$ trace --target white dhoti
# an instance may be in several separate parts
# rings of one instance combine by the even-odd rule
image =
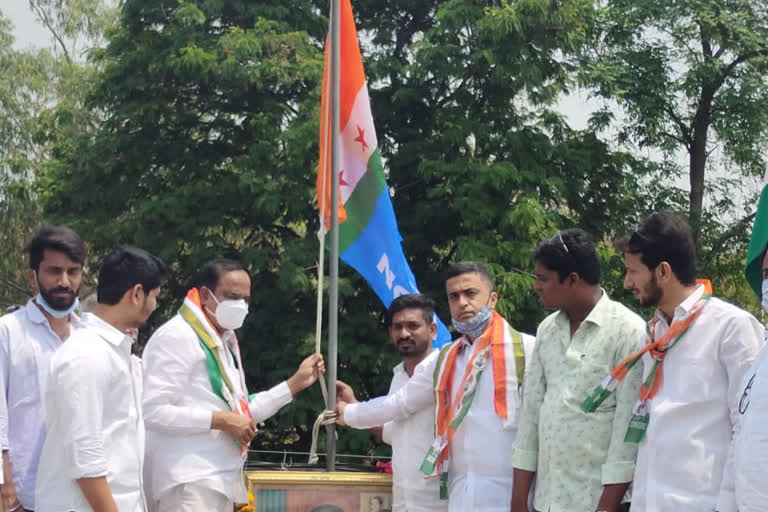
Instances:
[[[234,504],[228,497],[221,493],[199,484],[190,483],[178,485],[165,492],[153,506],[150,506],[150,512],[232,512]]]

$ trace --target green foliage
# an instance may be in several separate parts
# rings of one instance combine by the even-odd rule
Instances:
[[[109,45],[91,53],[98,71],[87,99],[87,123],[65,104],[45,118],[51,154],[37,177],[36,188],[49,219],[72,226],[88,240],[97,258],[116,244],[131,243],[151,250],[170,264],[172,276],[163,293],[155,325],[173,314],[201,264],[214,257],[235,256],[249,267],[253,281],[251,313],[240,335],[250,389],[265,389],[285,378],[314,347],[317,242],[314,197],[322,42],[326,32],[325,3],[302,0],[254,2],[231,0],[126,0],[121,7],[120,25],[109,31]],[[589,40],[596,13],[590,0],[450,1],[358,0],[355,5],[376,126],[406,253],[423,290],[439,300],[441,318],[448,320],[441,273],[452,262],[470,258],[488,263],[496,277],[500,311],[519,329],[532,333],[545,314],[531,288],[532,249],[557,228],[583,225],[600,243],[610,293],[621,291],[620,261],[610,250],[610,240],[657,206],[681,204],[654,178],[669,170],[615,151],[589,131],[573,131],[552,106],[570,88],[578,53]],[[361,399],[386,393],[397,357],[384,332],[381,304],[361,278],[343,265],[340,286],[339,377],[352,385]],[[308,449],[311,425],[323,406],[318,387],[297,396],[293,403],[273,419],[260,439],[260,449]],[[342,432],[338,452],[380,453],[382,448],[365,433]]]
[[[708,177],[714,164],[727,165],[730,173],[745,176],[763,174],[766,164],[764,147],[768,133],[768,86],[764,78],[768,69],[768,17],[762,3],[745,0],[722,1],[718,0],[657,1],[611,0],[600,9],[591,33],[592,44],[586,46],[579,73],[581,81],[599,96],[617,101],[626,114],[626,122],[620,127],[619,142],[660,150],[670,161],[676,152],[685,150],[690,158],[687,168],[691,189],[687,209],[698,240],[708,227],[703,217],[706,189],[716,181]],[[708,156],[718,147],[722,150],[721,162],[712,162]],[[610,115],[607,108],[597,114],[603,125]]]
[[[131,243],[151,250],[170,264],[172,272],[156,322],[165,320],[174,312],[200,265],[211,258],[223,256],[237,256],[249,267],[253,281],[252,310],[241,336],[250,388],[265,389],[286,378],[304,356],[314,351],[314,270],[317,246],[309,221],[317,216],[313,209],[312,175],[316,156],[316,128],[322,55],[316,43],[323,25],[317,14],[298,15],[277,5],[230,2],[127,1],[122,5],[120,26],[110,33],[109,46],[93,54],[102,71],[88,100],[91,108],[104,114],[99,124],[83,132],[56,138],[56,157],[46,164],[38,180],[38,189],[51,218],[71,226],[88,239],[97,257],[118,243]],[[318,389],[299,395],[291,407],[278,416],[264,447],[283,447],[288,440],[308,448],[309,430],[323,404]],[[314,12],[307,3],[302,12]]]
[[[373,40],[366,65],[379,141],[386,160],[404,245],[423,290],[443,299],[441,272],[451,262],[469,258],[488,262],[495,272],[501,299],[498,307],[515,326],[532,333],[543,313],[531,289],[531,248],[554,229],[584,222],[598,239],[621,232],[640,192],[633,174],[640,166],[627,155],[615,153],[589,133],[574,132],[552,109],[552,102],[569,87],[575,51],[581,47],[594,15],[591,2],[576,0],[563,2],[535,1],[493,3],[464,1],[426,2],[416,9],[406,9],[402,2],[359,2],[356,6],[363,41]],[[442,317],[449,318],[443,305]]]
[[[0,219],[4,226],[0,239],[3,250],[0,256],[0,310],[10,305],[23,303],[32,292],[24,276],[26,264],[21,250],[36,228],[42,223],[40,202],[32,184],[41,163],[52,157],[52,138],[62,139],[78,134],[98,120],[98,114],[84,108],[83,99],[97,69],[82,58],[86,50],[111,22],[114,9],[108,8],[103,0],[78,0],[66,1],[32,0],[29,5],[55,41],[53,47],[34,50],[14,50],[10,23],[0,14],[0,65],[4,71],[0,81]]]
[[[48,84],[54,65],[54,58],[48,51],[30,52],[14,50],[10,22],[0,13],[0,66],[4,71],[0,77],[0,222],[3,226],[0,236],[0,245],[3,249],[0,253],[0,313],[8,306],[23,304],[31,292],[25,279],[26,261],[21,255],[21,250],[39,221],[40,210],[30,189],[34,164],[40,156],[34,138],[36,127],[36,115],[51,99],[51,91]]]

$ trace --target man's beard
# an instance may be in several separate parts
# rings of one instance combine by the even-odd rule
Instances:
[[[646,296],[639,301],[642,306],[657,306],[661,299],[663,294],[662,289],[658,285],[655,275],[652,275],[650,280],[643,291]]]
[[[79,288],[74,291],[68,288],[62,287],[47,290],[42,287],[38,280],[38,287],[40,294],[48,305],[54,309],[60,311],[64,311],[70,308],[79,295]],[[64,296],[54,296],[53,294],[58,292],[64,292],[69,295]]]
[[[409,340],[399,340],[396,348],[398,352],[401,356],[411,356],[420,353],[420,345],[414,338]],[[400,341],[408,341],[405,345],[401,346]]]

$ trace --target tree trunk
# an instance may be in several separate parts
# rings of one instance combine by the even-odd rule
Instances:
[[[708,132],[711,121],[710,115],[714,91],[709,87],[704,86],[702,91],[693,124],[693,135],[689,153],[689,169],[690,191],[689,221],[697,250],[700,246],[700,236],[702,216],[706,165],[708,157],[707,144]]]

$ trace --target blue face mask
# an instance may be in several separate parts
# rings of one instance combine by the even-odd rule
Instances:
[[[75,299],[71,306],[64,310],[59,310],[55,309],[45,300],[41,294],[38,294],[35,299],[36,303],[54,318],[63,318],[67,316],[74,311],[79,307],[79,299],[75,297]]]
[[[762,291],[761,304],[763,308],[767,313],[768,311],[768,278],[767,278],[762,281]]]
[[[452,324],[457,331],[468,336],[473,339],[475,339],[482,334],[492,315],[492,310],[487,304],[470,320],[465,322],[452,318]]]

